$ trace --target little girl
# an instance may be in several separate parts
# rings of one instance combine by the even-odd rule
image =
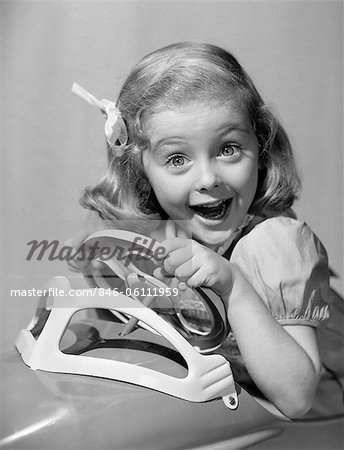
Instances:
[[[141,59],[124,83],[115,108],[115,123],[108,147],[109,164],[107,174],[95,188],[86,190],[82,200],[84,206],[96,212],[104,220],[165,219],[154,234],[166,249],[163,268],[156,276],[173,275],[190,287],[207,286],[220,295],[226,307],[231,332],[222,350],[229,360],[245,369],[252,383],[287,417],[302,416],[310,407],[319,380],[320,364],[315,329],[328,315],[328,269],[326,252],[321,243],[305,223],[297,221],[290,208],[296,198],[299,182],[289,141],[285,131],[261,98],[251,80],[234,57],[224,50],[213,45],[194,43],[179,43],[158,50]],[[109,120],[112,106],[106,109]]]

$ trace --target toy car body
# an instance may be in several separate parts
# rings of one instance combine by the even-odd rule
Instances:
[[[49,304],[49,295],[43,296],[35,316],[26,329],[21,331],[16,342],[19,353],[14,348],[1,354],[1,398],[2,426],[0,446],[5,449],[121,449],[239,449],[251,447],[269,449],[343,449],[344,418],[337,408],[331,411],[331,399],[339,395],[333,391],[333,382],[321,395],[327,399],[327,406],[322,403],[302,420],[288,420],[264,399],[255,397],[234,383],[229,364],[214,350],[209,355],[196,352],[186,338],[149,308],[122,295],[115,302],[95,297],[77,298],[75,289],[66,278],[56,277],[47,288],[62,287],[70,293],[62,300]],[[127,336],[120,336],[124,326],[123,317],[129,312],[127,301],[132,308],[132,316],[138,318],[140,326]],[[97,295],[97,288],[83,284],[80,285]],[[239,403],[230,403],[238,395]]]

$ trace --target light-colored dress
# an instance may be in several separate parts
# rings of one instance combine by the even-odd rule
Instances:
[[[238,265],[277,321],[282,325],[305,325],[315,327],[329,318],[329,271],[326,251],[318,238],[306,224],[289,217],[274,217],[265,219],[256,217],[252,224],[247,227],[225,255],[232,263]],[[222,347],[221,352],[232,364],[233,371],[237,380],[246,387],[252,383],[244,366],[234,335],[230,332],[228,337]]]
[[[239,266],[258,294],[268,307],[272,314],[281,325],[303,325],[318,326],[320,322],[328,318],[329,276],[328,261],[326,251],[322,244],[306,223],[287,217],[273,217],[260,222],[237,242],[230,257],[230,261]]]

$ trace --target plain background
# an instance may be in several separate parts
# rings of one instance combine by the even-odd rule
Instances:
[[[326,246],[331,266],[338,276],[332,283],[343,294],[342,234],[343,230],[343,148],[342,123],[343,76],[342,1],[222,1],[132,0],[100,1],[1,1],[1,145],[2,214],[1,247],[2,290],[1,305],[2,345],[11,347],[18,330],[26,325],[34,310],[38,298],[14,298],[9,296],[9,289],[41,287],[50,276],[67,274],[65,264],[52,262],[29,262],[25,259],[28,252],[27,242],[33,239],[66,239],[76,233],[85,215],[77,201],[85,185],[92,185],[101,177],[106,166],[103,130],[104,120],[97,110],[71,94],[72,83],[76,81],[100,98],[115,99],[122,83],[133,65],[145,54],[167,44],[185,40],[199,40],[223,46],[236,56],[252,77],[261,93],[276,109],[292,140],[303,179],[302,195],[295,208],[299,217],[310,225]]]

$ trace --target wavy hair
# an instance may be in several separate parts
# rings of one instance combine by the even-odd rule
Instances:
[[[246,108],[258,140],[259,148],[259,171],[257,192],[250,208],[251,213],[259,214],[280,213],[290,208],[296,198],[300,184],[289,139],[283,127],[259,94],[250,78],[236,59],[226,50],[211,44],[184,42],[170,45],[147,55],[135,66],[125,82],[120,92],[117,103],[128,129],[129,138],[125,150],[121,156],[117,156],[108,147],[108,169],[102,180],[94,188],[86,188],[81,200],[83,206],[98,212],[102,218],[109,220],[118,219],[127,220],[168,218],[160,206],[145,174],[142,161],[142,153],[149,148],[149,143],[144,131],[144,122],[149,115],[167,108],[179,107],[189,101],[214,101],[223,102],[234,97]]]

